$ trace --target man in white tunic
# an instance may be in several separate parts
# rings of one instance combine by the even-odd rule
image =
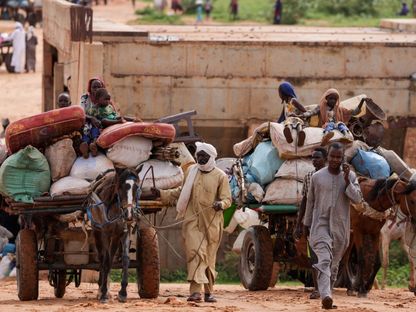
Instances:
[[[306,210],[304,224],[310,230],[309,241],[310,245],[317,257],[317,262],[312,266],[318,271],[318,287],[322,302],[323,309],[333,309],[332,288],[337,278],[339,264],[349,244],[350,230],[350,200],[354,203],[358,203],[362,201],[362,196],[358,182],[354,173],[350,171],[349,164],[343,163],[344,155],[344,147],[339,143],[334,143],[329,147],[328,158],[328,166],[316,172],[312,176],[307,198]]]
[[[14,32],[10,35],[9,40],[10,38],[13,42],[13,53],[11,62],[11,66],[14,66],[14,71],[17,73],[21,73],[24,71],[25,61],[26,39],[26,35],[23,26],[20,22],[16,22],[15,28]]]

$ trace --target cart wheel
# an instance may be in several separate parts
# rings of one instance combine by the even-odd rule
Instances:
[[[240,256],[239,269],[239,273],[240,279],[244,287],[252,291],[261,290],[265,290],[269,287],[273,269],[273,253],[272,242],[268,228],[258,225],[249,228],[244,238],[243,244]]]
[[[149,227],[140,229],[137,236],[136,257],[139,266],[136,268],[137,276],[138,293],[141,298],[157,298],[159,294],[160,274],[159,248],[158,243],[158,238],[155,229]]]
[[[60,270],[55,273],[56,275],[56,284],[54,288],[54,294],[56,298],[61,298],[64,296],[66,287],[66,282],[67,282],[66,278],[67,274],[66,275],[66,270]]]
[[[21,301],[37,300],[38,296],[38,288],[39,284],[38,279],[37,256],[37,246],[36,235],[34,230],[24,229],[19,231],[16,241],[16,272],[17,280],[18,296]]]
[[[6,68],[9,73],[14,73],[15,71],[14,66],[11,65],[12,55],[14,54],[10,53],[8,55],[7,53],[4,59],[5,64]]]

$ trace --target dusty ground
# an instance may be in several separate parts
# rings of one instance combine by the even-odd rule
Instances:
[[[200,303],[192,304],[185,302],[188,289],[187,284],[161,284],[160,298],[152,300],[140,300],[137,294],[135,285],[130,285],[128,291],[129,298],[127,303],[123,304],[119,303],[115,300],[111,300],[109,304],[100,304],[96,299],[96,284],[82,283],[79,289],[75,288],[73,284],[67,287],[67,292],[63,299],[54,299],[53,290],[46,281],[41,281],[39,301],[23,302],[18,300],[16,293],[16,284],[13,280],[0,283],[0,303],[1,311],[28,312],[46,311],[53,312],[61,312],[113,311],[117,312],[128,311],[186,311],[224,311],[228,312],[241,311],[320,311],[320,300],[308,300],[309,293],[305,293],[301,287],[278,287],[269,291],[255,292],[248,292],[238,285],[216,285],[217,303],[213,304]],[[364,299],[353,297],[347,297],[344,290],[335,290],[335,302],[338,306],[337,311],[362,312],[379,311],[383,312],[396,311],[414,311],[416,307],[416,296],[404,289],[390,289],[385,291],[377,290],[371,292],[368,298]],[[117,293],[119,284],[111,284],[111,290],[114,298]]]

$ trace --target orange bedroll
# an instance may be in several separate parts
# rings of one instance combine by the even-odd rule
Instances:
[[[85,114],[83,109],[79,106],[71,106],[65,108],[57,109],[46,112],[19,120],[12,123],[6,128],[6,143],[9,153],[14,153],[23,148],[29,145],[36,147],[46,147],[52,140],[71,133],[77,131],[81,130],[85,122]]]
[[[97,140],[97,144],[102,148],[106,149],[125,138],[131,136],[140,136],[154,140],[158,141],[162,141],[163,144],[167,144],[171,143],[175,139],[176,133],[174,126],[170,124],[160,123],[136,122],[126,122],[121,124],[117,124],[104,129]]]

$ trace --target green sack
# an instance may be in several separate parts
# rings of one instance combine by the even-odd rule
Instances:
[[[33,203],[33,198],[37,197],[46,192],[49,192],[51,178],[49,165],[44,155],[35,148],[31,146],[27,146],[27,147],[12,155],[4,161],[0,168],[0,193],[4,196],[11,197],[16,201],[28,203]]]

